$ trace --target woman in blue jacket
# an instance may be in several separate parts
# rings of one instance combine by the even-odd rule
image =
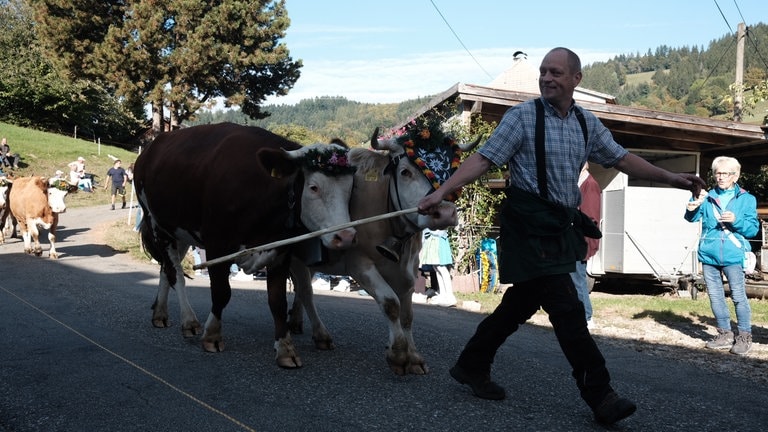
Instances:
[[[708,349],[729,349],[732,354],[745,355],[751,348],[752,341],[751,328],[751,310],[746,293],[744,273],[745,251],[752,251],[746,238],[752,238],[757,234],[759,227],[755,197],[742,188],[736,183],[739,177],[741,165],[735,158],[721,156],[714,159],[711,167],[717,185],[707,193],[703,191],[697,200],[692,198],[687,205],[685,219],[691,222],[702,221],[702,235],[699,243],[698,258],[703,268],[703,275],[712,310],[717,322],[717,335],[705,345]],[[726,303],[722,276],[723,272],[728,281],[732,300],[735,306],[738,333],[735,337],[731,329],[730,313]]]

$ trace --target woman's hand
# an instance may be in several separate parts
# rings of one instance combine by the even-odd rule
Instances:
[[[693,201],[688,202],[686,207],[688,211],[692,211],[697,209],[704,201],[706,199],[707,193],[706,191],[702,189],[699,194],[698,198]]]
[[[718,220],[721,222],[728,223],[733,223],[736,219],[736,217],[734,213],[730,211],[724,211]]]

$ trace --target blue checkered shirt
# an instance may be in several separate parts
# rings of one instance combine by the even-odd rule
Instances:
[[[548,199],[569,207],[578,207],[581,198],[578,186],[578,180],[581,168],[587,160],[610,169],[629,152],[619,144],[615,142],[610,132],[594,114],[580,107],[586,121],[589,142],[585,145],[582,129],[575,115],[573,104],[565,118],[561,118],[550,104],[543,99],[545,110],[545,141],[547,182],[549,193]],[[478,151],[497,166],[502,167],[508,163],[511,183],[524,190],[538,194],[537,171],[535,152],[535,137],[536,111],[534,99],[509,108],[489,139]]]

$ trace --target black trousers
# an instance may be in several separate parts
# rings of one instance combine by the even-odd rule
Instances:
[[[572,368],[572,374],[583,398],[590,407],[595,408],[611,390],[609,373],[605,366],[605,360],[587,328],[583,304],[578,298],[570,274],[546,276],[515,284],[507,289],[498,307],[478,325],[475,333],[467,343],[457,362],[459,366],[471,373],[489,373],[497,351],[504,341],[534,314],[541,306],[548,315],[561,348]]]

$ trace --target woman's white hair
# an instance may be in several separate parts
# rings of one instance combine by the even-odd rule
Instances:
[[[717,172],[717,168],[724,166],[726,166],[730,169],[734,169],[737,174],[740,174],[741,165],[736,158],[724,156],[718,156],[713,160],[711,169],[713,173]]]

